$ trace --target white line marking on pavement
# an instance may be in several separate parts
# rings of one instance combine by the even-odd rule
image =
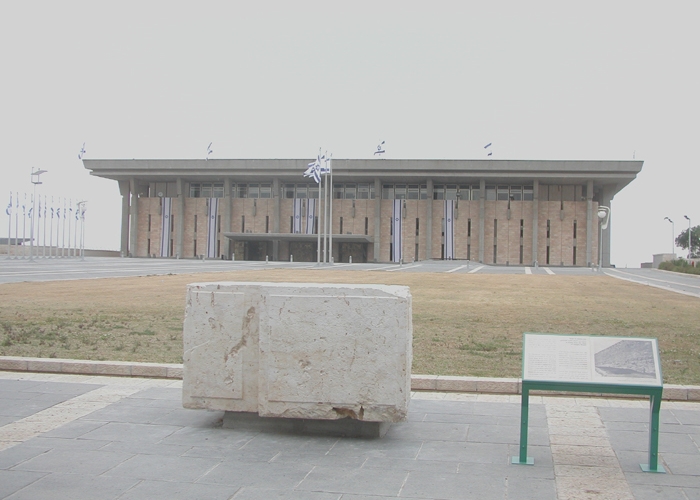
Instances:
[[[530,275],[532,274],[532,271],[530,267],[525,267],[525,274]]]
[[[469,274],[475,273],[479,271],[480,270],[486,266],[481,265],[483,266],[480,266],[470,271],[469,270]]]
[[[468,265],[463,265],[456,268],[450,269],[452,270],[444,271],[447,273],[451,273],[460,270],[464,268],[468,268],[470,266]]]
[[[550,269],[546,267],[541,268],[548,274],[550,275],[554,275],[555,273]]]
[[[386,272],[391,272],[414,268],[423,266],[421,265],[423,264],[413,264],[415,265],[400,266],[393,269],[387,269]]]
[[[693,297],[700,298],[700,294],[698,294],[677,289],[670,286],[666,286],[658,284],[650,283],[647,281],[639,281],[628,278],[622,276],[618,276],[612,273],[604,272],[605,275],[611,277],[625,281],[631,282],[637,284],[644,285],[676,293]],[[676,286],[682,286],[681,284]],[[652,279],[650,278],[644,278],[647,279]]]

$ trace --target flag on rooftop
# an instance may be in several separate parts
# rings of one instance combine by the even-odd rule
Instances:
[[[9,204],[8,205],[6,209],[6,213],[8,216],[12,214],[12,192],[10,192]]]
[[[374,155],[380,154],[384,154],[385,152],[384,147],[385,141],[382,141],[377,147],[377,149],[374,153]]]
[[[78,159],[81,160],[86,152],[85,147],[85,142],[84,142],[78,155]]]

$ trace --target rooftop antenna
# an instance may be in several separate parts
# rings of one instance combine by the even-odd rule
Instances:
[[[208,146],[207,147],[207,151],[206,155],[205,160],[208,160],[211,153],[213,153],[213,151],[211,148],[211,147],[213,143],[214,142],[210,142]]]
[[[84,142],[79,152],[78,157],[79,160],[83,160],[82,159],[86,152],[85,147],[85,142]]]
[[[385,153],[384,147],[385,141],[382,141],[377,147],[377,149],[374,153],[374,155],[380,155],[380,156]]]

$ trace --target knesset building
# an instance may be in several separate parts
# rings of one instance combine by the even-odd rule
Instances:
[[[599,264],[599,205],[610,207],[614,196],[637,176],[642,167],[643,161],[589,161],[334,159],[332,194],[332,253],[334,262],[409,262],[428,259],[458,259],[505,265],[586,266]],[[214,258],[244,260],[316,261],[319,216],[324,208],[316,182],[302,176],[309,159],[112,160],[108,159],[82,160],[92,175],[117,180],[122,197],[121,250],[123,256],[181,258]],[[609,266],[611,223],[603,232],[603,266]]]

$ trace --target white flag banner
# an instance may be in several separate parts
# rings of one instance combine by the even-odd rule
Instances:
[[[162,202],[161,234],[160,251],[160,257],[170,257],[171,222],[172,214],[172,198],[168,197],[161,198]]]
[[[219,198],[209,198],[208,209],[208,225],[207,248],[207,258],[217,258],[217,224],[218,218]]]
[[[445,226],[444,231],[444,259],[449,260],[454,259],[454,200],[444,200],[444,222]]]
[[[293,233],[296,234],[301,233],[301,229],[302,223],[301,219],[302,215],[302,199],[296,197],[293,201]]]
[[[306,234],[315,234],[314,227],[315,223],[317,199],[313,198],[309,198],[307,201],[306,229]]]
[[[401,256],[402,244],[402,226],[401,222],[402,218],[402,200],[396,198],[393,203],[392,228],[392,236],[393,262],[401,262],[402,254]]]

